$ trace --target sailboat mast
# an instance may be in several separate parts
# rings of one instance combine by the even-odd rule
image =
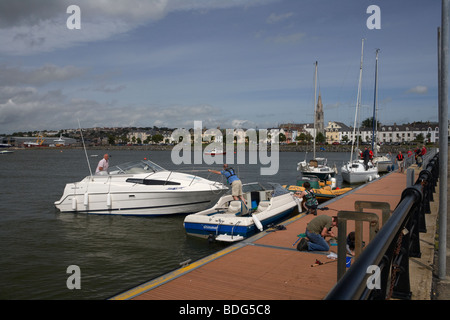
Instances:
[[[317,67],[318,63],[316,60],[315,65],[314,85],[314,96],[313,100],[314,108],[314,129],[313,148],[313,159],[317,158],[316,157],[316,151],[315,153],[316,145],[317,125],[316,126],[317,118],[316,102],[317,92]]]
[[[360,105],[361,93],[362,72],[363,62],[363,60],[364,38],[362,41],[361,58],[360,65],[360,69],[359,80],[357,98],[355,116],[354,123],[353,136],[351,152],[350,161],[351,163],[353,160],[353,153],[354,145],[355,133],[357,121],[358,110]]]
[[[377,108],[378,88],[378,55],[379,49],[377,49],[376,52],[375,76],[375,81],[374,98],[373,119],[373,123],[372,144],[372,149],[376,157],[377,153],[376,146],[377,138],[376,140],[377,126],[378,123],[377,118],[377,114],[376,112]],[[374,147],[374,143],[375,145],[375,150]]]

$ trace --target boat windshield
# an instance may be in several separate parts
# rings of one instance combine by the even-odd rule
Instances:
[[[164,171],[165,169],[158,165],[148,160],[140,160],[138,161],[134,161],[121,164],[111,167],[108,171],[110,175],[119,174],[130,174],[147,173],[151,173],[160,171]]]
[[[276,183],[249,183],[243,185],[243,191],[244,193],[256,191],[272,191],[272,195],[275,197],[281,195],[289,193],[289,191],[282,187],[280,184]]]

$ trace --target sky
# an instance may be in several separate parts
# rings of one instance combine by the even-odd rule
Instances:
[[[378,119],[382,124],[405,123],[416,121],[438,121],[437,88],[437,29],[441,23],[441,0],[382,1],[370,0],[181,0],[28,0],[14,1],[0,0],[0,133],[78,128],[78,120],[83,128],[100,127],[146,127],[193,128],[195,121],[202,121],[203,128],[273,128],[282,123],[313,123],[314,99],[314,63],[318,62],[317,92],[321,93],[325,121],[339,121],[353,126],[357,96],[362,42],[364,38],[361,121],[372,116],[374,106],[375,52],[380,49],[378,59]],[[374,20],[374,11],[366,11],[371,4],[379,7],[379,20]],[[379,29],[368,28],[369,23],[379,22]],[[72,5],[78,5],[80,14],[68,9]]]

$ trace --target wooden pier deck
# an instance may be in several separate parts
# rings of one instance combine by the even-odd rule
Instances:
[[[318,259],[322,262],[332,261],[327,258],[327,253],[298,252],[293,244],[297,239],[297,235],[304,232],[307,224],[314,216],[301,214],[285,222],[286,230],[279,230],[272,232],[263,231],[253,237],[232,245],[219,252],[120,294],[112,298],[120,300],[233,300],[321,300],[333,287],[337,280],[337,263],[333,262],[315,267],[310,267]],[[402,191],[406,188],[406,174],[393,172],[324,204],[329,210],[318,210],[319,215],[336,215],[339,210],[355,211],[354,204],[356,200],[388,202],[392,211],[400,201]],[[368,227],[364,227],[364,241],[368,242]],[[381,210],[366,210],[378,214],[381,222]],[[349,222],[347,232],[352,231],[354,227]],[[337,246],[330,246],[331,251],[337,252]],[[415,169],[416,177],[419,171]]]

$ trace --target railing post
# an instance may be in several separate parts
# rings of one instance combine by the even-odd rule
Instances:
[[[409,187],[413,185],[414,185],[415,174],[415,170],[411,168],[410,168],[406,170],[406,186]]]
[[[364,208],[369,209],[377,209],[382,211],[382,226],[386,223],[389,218],[391,214],[390,204],[386,202],[366,201],[355,201],[355,211],[363,211]]]

